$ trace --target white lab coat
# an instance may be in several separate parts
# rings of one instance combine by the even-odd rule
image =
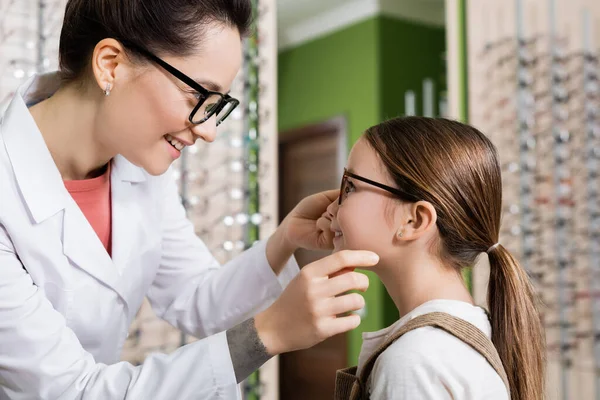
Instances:
[[[112,260],[107,253],[91,226],[67,191],[42,137],[26,105],[47,97],[57,89],[59,82],[55,73],[34,77],[22,86],[10,104],[0,125],[0,399],[234,399],[239,396],[226,338],[225,330],[249,318],[272,303],[299,270],[293,258],[277,278],[267,263],[263,241],[221,268],[195,233],[181,206],[175,184],[168,174],[155,178],[118,155],[113,161],[111,173],[112,203]],[[144,296],[148,297],[157,315],[186,332],[202,339],[179,349],[170,355],[153,354],[139,367],[119,360],[123,344]]]

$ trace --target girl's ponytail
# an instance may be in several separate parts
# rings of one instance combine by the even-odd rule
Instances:
[[[492,340],[500,356],[509,380],[512,400],[542,400],[544,396],[545,335],[537,309],[537,300],[534,288],[527,274],[508,250],[499,245],[489,249],[490,277],[488,289],[488,302],[491,316]]]

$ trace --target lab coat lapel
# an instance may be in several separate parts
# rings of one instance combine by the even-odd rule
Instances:
[[[147,199],[140,198],[136,186],[140,182],[145,181],[145,176],[142,170],[130,163],[120,155],[113,159],[111,175],[112,209],[112,259],[119,273],[125,274],[135,249],[140,249],[143,244],[139,242],[145,237],[140,231],[145,225],[140,210],[142,205]]]
[[[97,235],[73,199],[64,210],[64,226],[63,249],[64,254],[78,267],[116,291],[125,300],[123,288],[123,283],[116,268]]]
[[[145,180],[145,176],[141,169],[131,164],[121,156],[116,156],[111,165],[111,187],[112,239],[111,259],[98,237],[88,224],[89,229],[79,231],[76,226],[88,222],[77,206],[72,210],[67,210],[65,217],[65,254],[75,262],[98,279],[115,290],[127,304],[128,300],[129,286],[137,284],[127,279],[128,267],[131,263],[131,256],[142,246],[141,240],[145,236],[138,231],[144,228],[144,222],[141,215],[139,203],[145,200],[136,198],[136,184]]]

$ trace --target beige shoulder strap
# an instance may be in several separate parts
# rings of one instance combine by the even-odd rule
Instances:
[[[364,386],[368,380],[376,361],[377,357],[399,338],[410,331],[421,327],[432,326],[443,330],[451,334],[469,345],[482,355],[490,364],[499,375],[503,381],[510,394],[510,389],[508,379],[502,363],[497,351],[489,338],[477,327],[464,320],[442,312],[433,312],[416,317],[408,322],[385,341],[367,361],[358,378],[357,384],[364,390]]]

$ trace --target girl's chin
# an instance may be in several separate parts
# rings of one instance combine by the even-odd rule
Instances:
[[[342,243],[334,243],[334,247],[332,253],[332,254],[335,253],[339,252],[345,249]]]

